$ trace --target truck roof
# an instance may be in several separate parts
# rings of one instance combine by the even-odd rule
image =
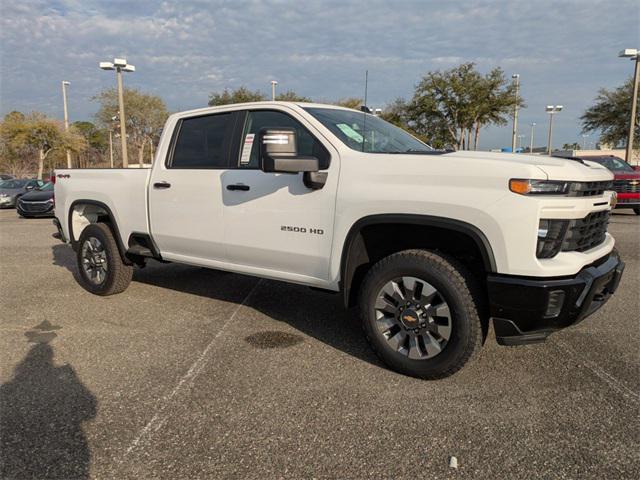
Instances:
[[[187,114],[203,114],[218,111],[222,111],[231,109],[234,110],[238,108],[266,107],[285,106],[303,108],[323,108],[340,110],[359,111],[354,109],[336,105],[328,104],[305,102],[273,101],[261,101],[259,102],[253,102],[230,104],[215,106],[204,107],[202,108],[176,112],[174,114],[182,115]]]

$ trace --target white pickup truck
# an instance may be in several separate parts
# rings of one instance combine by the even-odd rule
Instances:
[[[504,346],[540,342],[551,333],[582,320],[606,302],[619,283],[624,267],[606,230],[610,211],[616,200],[611,190],[612,173],[596,163],[522,154],[436,151],[398,128],[371,114],[329,105],[280,102],[259,102],[195,110],[169,116],[151,169],[64,169],[55,171],[56,224],[63,241],[70,242],[77,255],[80,282],[86,290],[102,296],[126,290],[136,266],[143,267],[148,258],[237,272],[340,292],[347,307],[359,306],[364,331],[370,344],[385,363],[399,372],[427,379],[442,378],[460,369],[480,349],[492,318],[497,341]]]

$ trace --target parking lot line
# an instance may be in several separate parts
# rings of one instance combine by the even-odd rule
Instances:
[[[199,374],[207,363],[209,353],[212,349],[217,341],[234,319],[238,313],[245,305],[262,282],[260,278],[256,283],[226,321],[207,346],[174,388],[168,395],[163,398],[163,401],[152,418],[139,433],[127,449],[125,453],[120,460],[120,464],[135,449],[139,446],[150,433],[158,431],[166,421],[169,416],[167,410],[173,398],[190,384]]]
[[[622,382],[612,375],[608,373],[596,364],[589,360],[585,359],[584,355],[578,354],[573,347],[561,340],[556,340],[555,343],[559,348],[570,355],[577,362],[589,370],[608,385],[613,390],[635,404],[640,403],[640,394],[639,394],[622,383]]]

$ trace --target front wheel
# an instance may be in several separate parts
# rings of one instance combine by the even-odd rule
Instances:
[[[120,293],[126,289],[131,281],[133,272],[133,266],[125,264],[122,259],[115,239],[109,226],[103,223],[97,223],[87,226],[82,232],[78,243],[77,256],[77,262],[81,286],[92,293],[104,296]]]
[[[364,281],[360,293],[360,307],[364,331],[369,342],[382,361],[398,372],[425,379],[436,379],[450,376],[461,368],[480,350],[483,338],[481,319],[484,303],[474,276],[454,259],[439,253],[423,250],[408,250],[393,254],[381,260],[371,268]]]
[[[636,215],[640,215],[640,207],[637,207],[633,208],[633,210]]]

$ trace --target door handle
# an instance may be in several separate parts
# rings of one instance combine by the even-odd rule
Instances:
[[[171,184],[165,181],[160,181],[162,182],[157,182],[153,184],[153,187],[157,189],[166,189],[171,187]]]
[[[233,185],[228,185],[226,186],[227,190],[234,191],[248,191],[250,190],[250,186],[242,184],[235,184]]]

